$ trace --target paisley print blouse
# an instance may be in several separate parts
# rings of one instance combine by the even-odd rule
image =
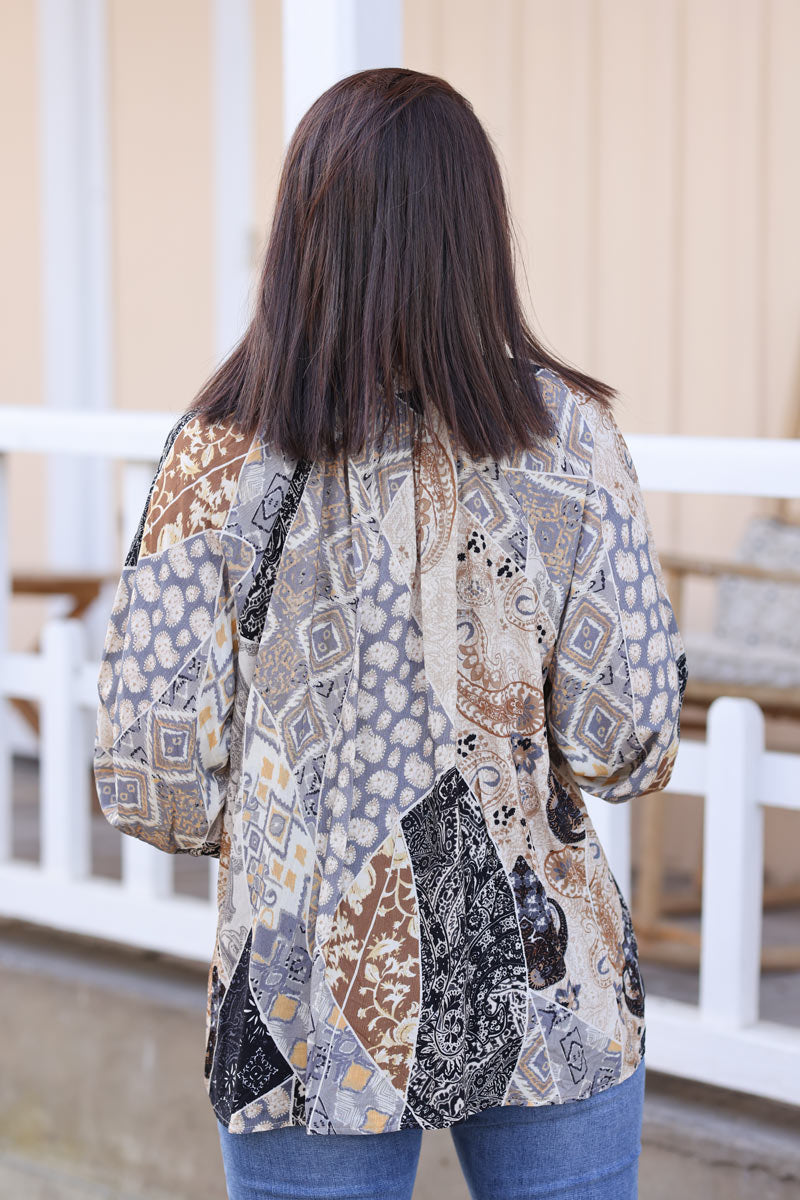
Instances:
[[[290,461],[261,440],[184,412],[167,438],[116,592],[99,675],[95,773],[102,811],[113,826],[166,852],[218,856],[218,922],[208,981],[203,1079],[215,1114],[234,1134],[300,1124],[309,1134],[376,1133],[410,1127],[444,1128],[490,1106],[559,1104],[582,1099],[627,1079],[645,1054],[644,992],[630,914],[589,817],[582,789],[616,804],[665,786],[676,755],[686,663],[631,456],[608,411],[545,368],[538,383],[557,423],[557,436],[501,461],[455,455],[444,424],[436,417],[415,437],[416,414],[400,393],[393,398],[399,422],[380,451],[337,462]]]

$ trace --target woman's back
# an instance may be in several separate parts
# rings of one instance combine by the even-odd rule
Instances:
[[[225,422],[207,426],[190,408],[171,431],[123,573],[104,649],[95,766],[102,807],[111,824],[168,852],[219,855],[219,921],[208,983],[205,1077],[214,1112],[232,1133],[299,1124],[318,1134],[446,1127],[491,1106],[556,1104],[594,1094],[630,1076],[644,1055],[644,996],[630,916],[584,806],[581,787],[614,803],[665,785],[676,753],[685,661],[630,457],[608,410],[545,366],[536,375],[557,433],[501,460],[454,453],[446,425],[434,409],[415,440],[416,414],[396,395],[397,425],[378,451],[311,461],[292,458]]]

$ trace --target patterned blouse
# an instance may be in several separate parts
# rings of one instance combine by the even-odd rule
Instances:
[[[398,426],[380,450],[336,462],[295,461],[229,425],[205,426],[190,408],[170,430],[115,595],[100,671],[95,773],[102,810],[111,825],[168,853],[218,856],[218,925],[208,976],[204,1076],[212,1110],[234,1134],[298,1124],[314,1134],[377,1133],[410,1127],[445,1128],[491,1106],[559,1104],[587,1097],[627,1079],[645,1055],[644,992],[631,916],[589,817],[581,788],[615,804],[666,785],[677,751],[686,662],[631,457],[614,420],[597,402],[540,367],[537,380],[557,424],[557,436],[500,461],[454,454],[446,428],[436,415],[415,440],[416,413],[398,392]]]

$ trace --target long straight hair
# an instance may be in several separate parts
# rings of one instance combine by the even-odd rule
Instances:
[[[474,456],[498,458],[554,431],[535,376],[536,367],[550,367],[576,387],[608,405],[616,390],[549,354],[527,326],[517,290],[511,219],[494,147],[468,100],[443,79],[405,68],[363,70],[338,81],[318,98],[301,119],[286,150],[252,318],[240,341],[202,387],[192,407],[209,422],[231,420],[244,434],[259,434],[290,457],[314,460],[328,455],[361,453],[373,439],[381,440],[396,409],[386,395],[400,395],[422,416],[436,407],[456,444]]]

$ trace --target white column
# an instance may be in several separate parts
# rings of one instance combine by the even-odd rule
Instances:
[[[764,853],[763,842],[763,812],[758,799],[758,784],[764,748],[764,717],[758,706],[750,699],[719,698],[711,705],[708,718],[708,782],[705,796],[700,989],[700,1007],[704,1021],[739,1029],[758,1020],[761,944]]]
[[[165,852],[146,842],[126,834],[121,834],[122,840],[122,874],[123,886],[127,894],[149,899],[163,899],[172,895],[174,878],[174,856]],[[129,936],[133,936],[133,930],[120,931]]]
[[[78,672],[85,653],[80,621],[53,619],[45,624],[42,636],[42,648],[48,676],[48,689],[41,702],[40,806],[42,887],[49,881],[84,878],[89,872],[91,832],[88,799],[89,776],[87,766],[86,747],[82,744],[77,691]]]
[[[65,409],[101,409],[108,406],[111,383],[111,304],[108,166],[106,0],[38,0],[41,214],[44,333],[44,404]],[[55,567],[107,568],[113,554],[110,466],[101,458],[79,461],[65,456],[50,459],[48,525],[50,563]]]
[[[215,318],[215,354],[219,363],[231,350],[248,323],[253,264],[251,260],[253,209],[253,145],[252,28],[250,0],[213,0],[214,122]]]
[[[283,60],[284,142],[288,142],[300,118],[316,98],[337,80],[366,67],[402,66],[403,42],[402,0],[283,0]]]

